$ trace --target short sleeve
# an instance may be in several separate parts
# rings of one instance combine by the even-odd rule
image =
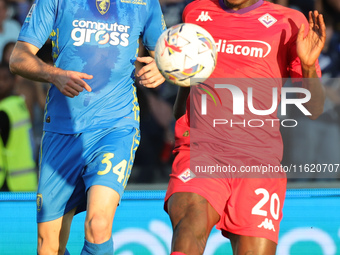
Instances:
[[[149,3],[148,16],[146,20],[146,21],[143,34],[143,44],[146,48],[148,50],[154,51],[157,41],[159,37],[163,32],[165,29],[166,31],[166,25],[164,19],[159,2],[158,0],[152,0],[147,3]]]
[[[27,42],[32,44],[39,48],[43,46],[52,31],[56,15],[56,11],[57,0],[36,0],[32,6],[25,20],[20,32],[18,40]]]

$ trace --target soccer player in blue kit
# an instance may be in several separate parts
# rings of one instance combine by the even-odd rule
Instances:
[[[114,215],[130,175],[135,153],[139,143],[139,109],[134,82],[136,59],[145,65],[135,73],[140,78],[140,84],[147,87],[156,87],[165,81],[159,72],[153,59],[157,39],[166,28],[158,0],[98,0],[94,1],[80,0],[36,0],[27,16],[10,59],[10,67],[12,72],[36,81],[48,82],[52,84],[47,96],[44,118],[44,130],[40,154],[40,175],[37,196],[38,254],[69,254],[66,248],[72,218],[76,213],[86,210],[85,229],[85,242],[81,254],[113,254],[112,226]],[[35,55],[49,37],[52,41],[54,66],[46,64]],[[150,53],[151,57],[138,57],[139,39]]]

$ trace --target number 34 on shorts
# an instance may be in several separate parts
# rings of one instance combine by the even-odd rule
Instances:
[[[106,164],[106,168],[104,170],[100,170],[96,173],[99,175],[103,175],[107,174],[111,171],[118,176],[117,180],[120,184],[124,179],[123,185],[126,186],[126,181],[128,176],[126,175],[126,171],[128,167],[128,163],[126,159],[121,160],[119,163],[113,166],[112,161],[111,163],[110,159],[114,158],[114,153],[106,153],[102,156],[105,158],[101,161],[103,163],[101,164]],[[130,168],[129,171],[130,173],[132,165],[130,165],[129,168]]]

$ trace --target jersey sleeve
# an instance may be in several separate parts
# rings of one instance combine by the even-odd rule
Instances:
[[[292,36],[290,41],[289,56],[289,72],[290,76],[293,80],[296,79],[302,78],[302,74],[301,63],[300,59],[297,54],[296,45],[296,41],[299,29],[303,23],[304,25],[305,23],[305,35],[303,36],[307,36],[309,28],[309,24],[306,18],[302,13],[295,11],[294,15],[294,19],[289,19],[289,22],[291,26]],[[316,68],[317,74],[320,78],[321,76],[321,71],[318,60],[316,63]]]
[[[56,5],[57,5],[56,0],[36,0],[32,6],[25,20],[18,38],[19,41],[27,42],[34,45],[39,48],[43,46],[52,31],[57,9]]]
[[[149,3],[148,15],[146,21],[142,37],[143,44],[147,50],[154,51],[157,41],[159,37],[163,32],[165,29],[166,31],[166,25],[164,19],[159,2],[157,1],[159,0],[150,0]]]

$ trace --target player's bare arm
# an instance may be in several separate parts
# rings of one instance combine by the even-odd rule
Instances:
[[[20,75],[28,79],[41,82],[47,82],[51,83],[59,89],[61,93],[67,96],[72,98],[76,96],[85,89],[90,92],[92,88],[82,79],[92,79],[94,76],[74,71],[63,70],[45,63],[39,58],[36,55],[39,49],[35,46],[26,42],[18,41],[12,53],[10,60],[10,68],[13,73]]]
[[[186,108],[186,101],[188,96],[190,92],[190,87],[179,87],[176,98],[173,108],[173,114],[176,120],[178,119],[185,114]]]
[[[304,37],[305,26],[302,24],[299,31],[296,42],[297,48],[297,53],[301,61],[302,70],[303,78],[316,78],[314,79],[304,79],[304,85],[311,93],[311,100],[305,104],[306,108],[313,114],[309,117],[312,119],[316,119],[323,111],[323,107],[325,99],[325,94],[324,89],[317,75],[316,70],[315,64],[324,46],[326,38],[326,29],[324,21],[322,14],[319,14],[317,10],[309,13],[309,29],[308,33],[306,37]]]
[[[150,56],[144,57],[137,57],[137,61],[138,61],[145,64],[137,73],[137,77],[139,77],[140,81],[139,81],[141,85],[142,85],[149,88],[154,88],[162,84],[165,80],[165,79],[159,70],[154,59],[155,53],[154,51],[149,51]]]

